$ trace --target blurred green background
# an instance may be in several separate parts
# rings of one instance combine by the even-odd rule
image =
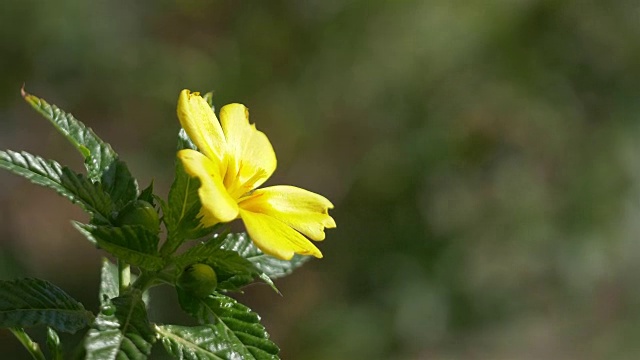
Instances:
[[[268,184],[293,184],[326,195],[336,205],[332,213],[339,226],[319,245],[325,256],[277,283],[284,296],[275,295],[267,286],[252,286],[240,298],[261,314],[284,359],[635,359],[640,353],[640,202],[640,7],[636,1],[547,0],[431,1],[334,0],[274,1],[153,1],[11,0],[0,3],[0,149],[27,150],[82,169],[80,158],[57,132],[19,97],[20,86],[74,114],[107,140],[126,161],[143,186],[155,178],[157,193],[165,197],[172,179],[178,124],[174,110],[180,89],[214,91],[215,106],[241,101],[251,109],[252,121],[271,138],[280,167]],[[0,172],[0,278],[40,277],[56,283],[95,312],[101,251],[97,251],[72,228],[69,219],[86,220],[87,216],[64,199],[8,173]],[[152,310],[153,320],[187,322],[169,289],[159,289]],[[0,350],[11,359],[29,358],[7,331],[1,331]]]

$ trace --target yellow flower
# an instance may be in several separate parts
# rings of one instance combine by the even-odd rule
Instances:
[[[202,204],[201,223],[207,227],[241,218],[251,239],[265,253],[288,261],[295,253],[322,258],[320,250],[304,236],[316,241],[325,240],[324,228],[336,228],[335,220],[327,213],[333,206],[329,200],[322,196],[300,188],[282,185],[256,189],[270,177],[276,168],[276,157],[271,144],[265,134],[257,130],[253,124],[249,124],[247,108],[241,104],[228,104],[220,110],[220,123],[209,105],[199,94],[185,89],[179,95],[177,113],[181,124],[199,151],[188,149],[177,152],[187,174],[200,180],[199,196]]]

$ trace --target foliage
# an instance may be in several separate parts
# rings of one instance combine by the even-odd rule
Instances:
[[[143,186],[154,176],[157,192],[165,196],[172,179],[165,168],[172,157],[176,126],[151,126],[172,118],[176,83],[215,90],[216,105],[241,100],[251,105],[251,117],[260,124],[265,118],[281,135],[276,145],[281,169],[288,169],[317,190],[326,187],[336,196],[343,225],[328,248],[332,256],[307,277],[293,275],[277,285],[282,289],[300,289],[295,308],[269,305],[268,288],[261,286],[244,290],[265,320],[285,315],[292,321],[275,321],[268,326],[289,359],[468,359],[482,343],[481,358],[519,358],[634,359],[640,351],[639,269],[638,215],[639,136],[640,25],[636,1],[370,1],[157,2],[137,3],[105,2],[96,7],[79,0],[47,2],[7,1],[0,12],[3,75],[0,81],[0,148],[22,149],[60,161],[61,142],[43,122],[29,122],[15,90],[25,81],[33,92],[56,90],[45,97],[71,111],[113,145]],[[64,275],[58,259],[39,256],[40,246],[32,239],[50,239],[30,229],[29,215],[56,207],[64,218],[75,218],[76,211],[59,198],[40,206],[34,186],[0,173],[0,222],[12,226],[0,245],[2,275],[9,279],[23,271],[51,273],[51,280],[66,276],[69,282],[87,284],[86,261],[69,261],[74,273]],[[83,256],[88,250],[66,240],[69,229],[67,222],[40,216],[67,252]],[[73,296],[87,298],[93,286],[65,287]],[[11,352],[15,340],[5,335],[0,347]],[[113,136],[117,128],[125,128],[128,134]],[[285,302],[298,296],[287,291]]]
[[[56,162],[26,152],[0,151],[0,167],[29,180],[35,184],[50,188],[79,206],[92,216],[88,224],[74,221],[74,225],[90,242],[116,259],[117,265],[105,259],[103,264],[99,295],[101,304],[99,312],[95,315],[55,285],[40,279],[22,279],[0,282],[0,327],[10,328],[35,359],[45,359],[41,349],[23,330],[28,327],[47,327],[47,347],[52,360],[68,358],[56,331],[73,333],[82,330],[86,331],[82,345],[85,359],[147,359],[158,340],[171,356],[181,359],[278,359],[279,348],[271,341],[258,315],[226,294],[260,279],[274,287],[272,279],[288,274],[304,262],[304,258],[297,256],[290,261],[278,260],[262,254],[244,233],[214,233],[214,228],[202,228],[199,219],[198,182],[187,176],[180,164],[176,164],[174,181],[167,202],[153,193],[153,183],[141,192],[126,164],[109,145],[73,116],[37,97],[23,92],[24,99],[55,126],[83,156],[87,174],[78,174]],[[176,287],[182,308],[197,320],[198,326],[156,324],[149,322],[147,314],[147,289],[160,284]],[[179,148],[195,148],[182,130],[178,138]],[[183,252],[176,251],[187,240],[208,237]],[[162,243],[160,223],[166,228],[167,237]],[[131,274],[131,267],[138,270],[138,274]]]

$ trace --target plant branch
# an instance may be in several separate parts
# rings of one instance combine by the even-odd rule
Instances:
[[[123,294],[131,284],[131,272],[130,265],[119,259],[118,260],[118,265],[119,287],[119,294]]]
[[[132,285],[132,287],[137,289],[143,292],[154,286],[159,285],[163,283],[170,284],[175,284],[175,276],[164,272],[142,272],[138,277]]]
[[[25,331],[21,328],[10,328],[10,330],[14,335],[23,345],[35,360],[46,360],[46,359],[38,343],[34,342]]]

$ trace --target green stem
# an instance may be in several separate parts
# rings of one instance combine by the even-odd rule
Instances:
[[[119,293],[122,294],[127,290],[131,283],[131,272],[130,265],[126,263],[121,260],[118,260],[119,285]]]
[[[154,272],[142,272],[133,284],[132,287],[138,289],[143,292],[145,291],[153,285],[153,283],[156,279],[156,273]]]
[[[159,285],[162,283],[171,284],[175,284],[175,276],[172,275],[165,272],[144,272],[140,274],[132,286],[132,287],[137,289],[143,292],[154,286]]]
[[[10,330],[14,335],[23,345],[35,360],[46,360],[46,359],[39,345],[30,338],[28,334],[21,328],[10,328]]]
[[[170,236],[172,237],[168,237],[161,247],[159,252],[162,257],[165,257],[175,252],[182,242],[177,239],[176,237]]]
[[[170,234],[167,239],[162,245],[159,252],[162,257],[166,257],[174,253],[187,239],[179,238],[172,234]],[[229,228],[228,223],[219,223],[215,225],[209,230],[212,232],[218,232],[222,237]],[[219,230],[222,229],[222,231]]]
[[[50,356],[52,360],[65,360],[62,352],[62,348],[58,334],[51,327],[47,327],[47,338],[46,342],[49,350]]]
[[[157,279],[156,277],[157,282],[161,282],[163,283],[172,285],[175,284],[176,280],[176,276],[171,274],[169,274],[166,272],[161,272],[157,274]]]

